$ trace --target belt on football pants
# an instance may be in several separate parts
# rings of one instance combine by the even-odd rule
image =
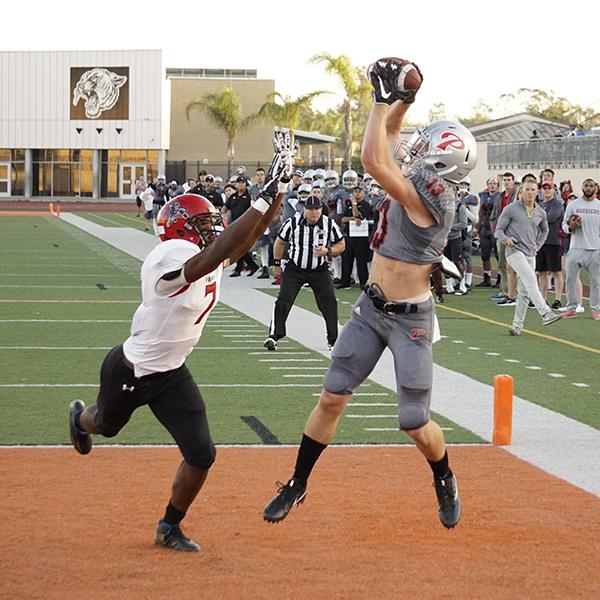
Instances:
[[[405,302],[396,302],[388,301],[383,294],[379,286],[367,285],[364,289],[366,295],[377,309],[380,310],[386,314],[410,314],[418,312],[419,308],[419,305]]]

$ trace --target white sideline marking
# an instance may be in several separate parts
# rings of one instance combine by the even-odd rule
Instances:
[[[516,359],[505,359],[504,358],[505,362],[512,363],[520,363],[520,360]]]
[[[564,378],[565,376],[564,374],[556,373],[548,373],[548,377],[549,376],[553,378]]]
[[[355,392],[352,397],[363,396],[388,396],[388,394],[386,393],[377,393],[359,392]],[[322,394],[318,393],[314,393],[311,395],[315,396],[319,396]],[[371,384],[361,384],[361,387],[367,386]],[[355,406],[356,404],[352,402],[352,406]],[[396,405],[395,403],[394,406]]]
[[[264,335],[257,337],[257,335],[255,334],[249,333],[251,334],[226,334],[221,337],[228,338],[251,338],[254,340],[264,340]],[[248,340],[243,340],[246,341],[250,341]]]
[[[277,384],[254,384],[246,383],[224,384],[210,384],[201,382],[197,382],[198,386],[202,388],[232,388],[245,387],[270,388],[293,387],[314,387],[320,384],[297,384],[293,383]],[[89,384],[54,384],[39,383],[35,384],[0,384],[0,388],[69,388],[76,387],[78,388],[99,387],[99,383]]]
[[[293,374],[283,375],[284,378],[317,378],[322,379],[324,374],[320,373],[322,374]]]
[[[542,370],[541,367],[532,365],[530,366],[526,366],[527,369],[532,370]]]
[[[477,351],[481,349],[479,347],[469,346],[468,349]]]
[[[115,444],[106,443],[94,445],[94,453],[98,450],[129,449],[173,449],[178,447],[173,443],[155,444]],[[414,448],[414,444],[409,442],[403,443],[380,443],[368,444],[364,443],[350,444],[339,444],[334,442],[328,447],[341,448],[365,448],[380,449],[386,447],[393,447],[409,449]],[[244,448],[271,450],[285,448],[297,448],[298,444],[281,444],[277,445],[263,444],[214,444],[220,448],[231,448],[235,449]],[[70,444],[40,445],[24,445],[0,445],[0,450],[25,449],[46,450],[59,449],[71,449],[74,447]],[[446,445],[461,447],[489,447],[491,443],[448,443],[447,441]]]
[[[489,356],[500,356],[500,354],[495,352],[486,352],[485,354]]]
[[[308,351],[282,351],[278,350],[276,355],[307,355],[312,353]],[[264,355],[268,353],[268,351],[264,350],[262,351],[248,352],[249,355]]]
[[[56,350],[89,350],[93,351],[102,350],[108,350],[112,348],[112,346],[104,347],[53,347],[31,346],[0,346],[0,350]],[[193,349],[194,352],[202,350],[247,350],[249,346],[219,346],[215,347],[203,346],[198,346]],[[261,352],[257,354],[265,354]],[[239,341],[243,343],[243,340]]]
[[[571,384],[577,387],[584,388],[589,388],[590,386],[588,384],[584,383],[575,382]]]
[[[358,403],[352,402],[351,405],[353,407],[360,407],[381,406],[385,406],[389,407],[396,406],[398,405],[395,403],[390,403],[370,402]]]
[[[293,359],[282,358],[280,359],[259,359],[258,363],[259,362],[297,362],[322,362],[323,360],[324,359],[315,358]]]
[[[88,285],[82,285],[78,286],[74,285],[0,285],[0,288],[26,288],[30,289],[39,288],[62,289],[92,289],[97,286],[94,284],[90,284]],[[110,289],[134,289],[138,290],[140,286],[124,286],[110,285]]]
[[[346,414],[348,415],[344,415],[348,418],[364,418],[368,419],[375,418],[373,419],[380,418],[398,418],[398,415],[366,415],[350,414]]]
[[[76,320],[62,319],[0,319],[0,323],[67,323],[71,324],[76,323],[130,323],[132,319],[80,319]]]
[[[466,343],[462,340],[452,340],[452,343],[459,344],[463,344]]]
[[[270,366],[269,369],[272,370],[325,370],[329,367],[326,365],[322,365],[320,366]]]
[[[396,428],[364,428],[364,431],[393,431],[397,432],[400,431],[398,427],[394,427]],[[440,428],[444,431],[452,431],[455,429],[447,427],[442,427]],[[446,441],[446,445],[469,445],[467,444],[449,444]],[[482,445],[480,444],[475,444],[478,445]]]

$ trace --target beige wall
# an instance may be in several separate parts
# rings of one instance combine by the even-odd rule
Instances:
[[[205,161],[205,167],[209,172],[211,165],[227,163],[227,142],[225,134],[209,122],[206,116],[198,111],[193,111],[188,122],[186,115],[186,108],[189,103],[208,93],[217,93],[229,84],[240,97],[242,108],[242,115],[247,116],[256,112],[264,102],[268,94],[274,91],[274,80],[238,79],[229,80],[221,79],[199,79],[171,78],[171,101],[170,146],[167,156],[167,161]],[[245,164],[254,165],[258,161],[269,164],[272,156],[273,123],[262,124],[258,123],[238,136],[235,145],[235,153],[234,164]]]

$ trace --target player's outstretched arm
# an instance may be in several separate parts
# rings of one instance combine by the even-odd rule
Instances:
[[[257,201],[240,217],[224,230],[212,244],[186,262],[183,273],[186,281],[190,283],[213,271],[223,262],[228,259],[236,260],[252,247],[268,225],[277,215],[291,176],[293,159],[296,149],[292,148],[289,133],[276,132],[274,139],[275,152],[268,174],[266,184]]]
[[[401,87],[397,74],[408,65],[415,65],[400,59],[387,58],[376,61],[367,71],[373,90],[374,101],[364,135],[361,156],[363,166],[378,182],[389,195],[403,206],[413,222],[420,226],[431,226],[435,221],[431,214],[424,205],[411,182],[404,178],[400,167],[393,158],[393,152],[399,141],[402,120],[419,87],[409,93]]]

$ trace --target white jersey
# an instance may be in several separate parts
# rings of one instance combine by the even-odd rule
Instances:
[[[175,369],[182,365],[201,336],[204,325],[211,311],[218,301],[223,268],[222,264],[213,272],[190,284],[185,285],[169,293],[163,293],[157,289],[157,284],[164,274],[181,269],[186,262],[200,251],[196,245],[184,240],[168,240],[155,247],[146,258],[141,268],[142,303],[137,309],[133,318],[130,337],[125,341],[123,347],[126,358],[133,364],[136,377]]]

